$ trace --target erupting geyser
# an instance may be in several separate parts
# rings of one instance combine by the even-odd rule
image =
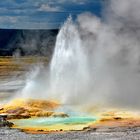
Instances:
[[[140,19],[137,11],[139,11],[140,3],[136,0],[134,0],[133,5],[131,0],[111,0],[107,7],[105,11],[106,15],[101,19],[90,13],[85,13],[78,16],[74,22],[70,16],[60,30],[58,34],[54,51],[49,67],[47,69],[42,67],[36,71],[31,73],[35,73],[31,80],[28,80],[26,85],[22,92],[24,97],[53,99],[59,101],[63,104],[74,105],[78,105],[81,107],[91,107],[100,105],[102,107],[119,107],[117,106],[126,107],[138,107],[140,102],[139,101],[140,93],[139,95],[140,87],[139,85],[140,81],[139,71],[140,51],[140,32],[139,27]]]
[[[85,49],[82,45],[81,39],[79,34],[78,27],[74,25],[74,24],[71,17],[69,17],[67,21],[61,29],[57,37],[56,44],[53,56],[50,67],[50,95],[55,98],[60,100],[63,103],[68,104],[74,102],[72,103],[77,103],[78,101],[77,99],[80,97],[80,100],[82,100],[82,97],[79,96],[86,93],[87,89],[89,88],[88,84],[89,84],[90,73],[89,72],[88,61],[86,53],[85,55],[86,50]]]

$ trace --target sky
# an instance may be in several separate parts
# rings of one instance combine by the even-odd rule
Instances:
[[[15,29],[55,29],[60,27],[68,17],[70,14],[75,19],[78,14],[85,12],[90,12],[98,16],[100,16],[101,15],[102,3],[103,0],[1,0],[0,3],[0,28]]]

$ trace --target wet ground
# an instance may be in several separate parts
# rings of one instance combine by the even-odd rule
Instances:
[[[106,128],[99,130],[92,130],[84,132],[81,131],[67,132],[52,133],[48,134],[29,134],[22,132],[21,131],[16,129],[2,128],[0,130],[0,139],[3,140],[28,140],[26,139],[31,140],[66,140],[139,140],[140,138],[140,127],[132,128],[126,127],[128,128],[117,128],[113,130],[114,129],[106,129]]]

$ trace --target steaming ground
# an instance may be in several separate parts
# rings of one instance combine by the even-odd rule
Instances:
[[[0,58],[0,96],[1,101],[8,101],[14,98],[26,98],[49,99],[58,100],[63,104],[62,111],[66,111],[63,109],[68,106],[72,107],[72,109],[79,108],[84,112],[93,112],[99,108],[117,108],[121,109],[126,108],[130,110],[139,110],[140,88],[139,84],[140,80],[140,28],[139,26],[140,22],[139,12],[140,4],[139,0],[110,0],[105,9],[102,19],[101,19],[90,13],[84,13],[78,16],[74,22],[70,16],[61,28],[57,37],[55,48],[52,58],[48,65],[46,58],[41,59],[36,57],[28,58]],[[131,127],[127,126],[124,128],[121,127],[100,129],[96,131],[91,129],[87,132],[73,132],[44,135],[36,135],[26,134],[17,130],[5,128],[0,129],[0,138],[3,139],[55,139],[125,139],[140,139],[140,135],[139,126],[135,126]]]

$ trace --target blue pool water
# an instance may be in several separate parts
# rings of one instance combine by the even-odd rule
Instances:
[[[37,127],[44,126],[57,125],[61,124],[59,125],[76,125],[85,124],[96,121],[96,118],[94,117],[87,117],[83,116],[85,117],[73,116],[75,117],[61,118],[52,118],[54,117],[46,118],[43,117],[39,118],[34,118],[26,119],[14,120],[13,123],[18,126],[27,127],[27,126],[30,127],[28,126],[34,127],[39,126]]]

